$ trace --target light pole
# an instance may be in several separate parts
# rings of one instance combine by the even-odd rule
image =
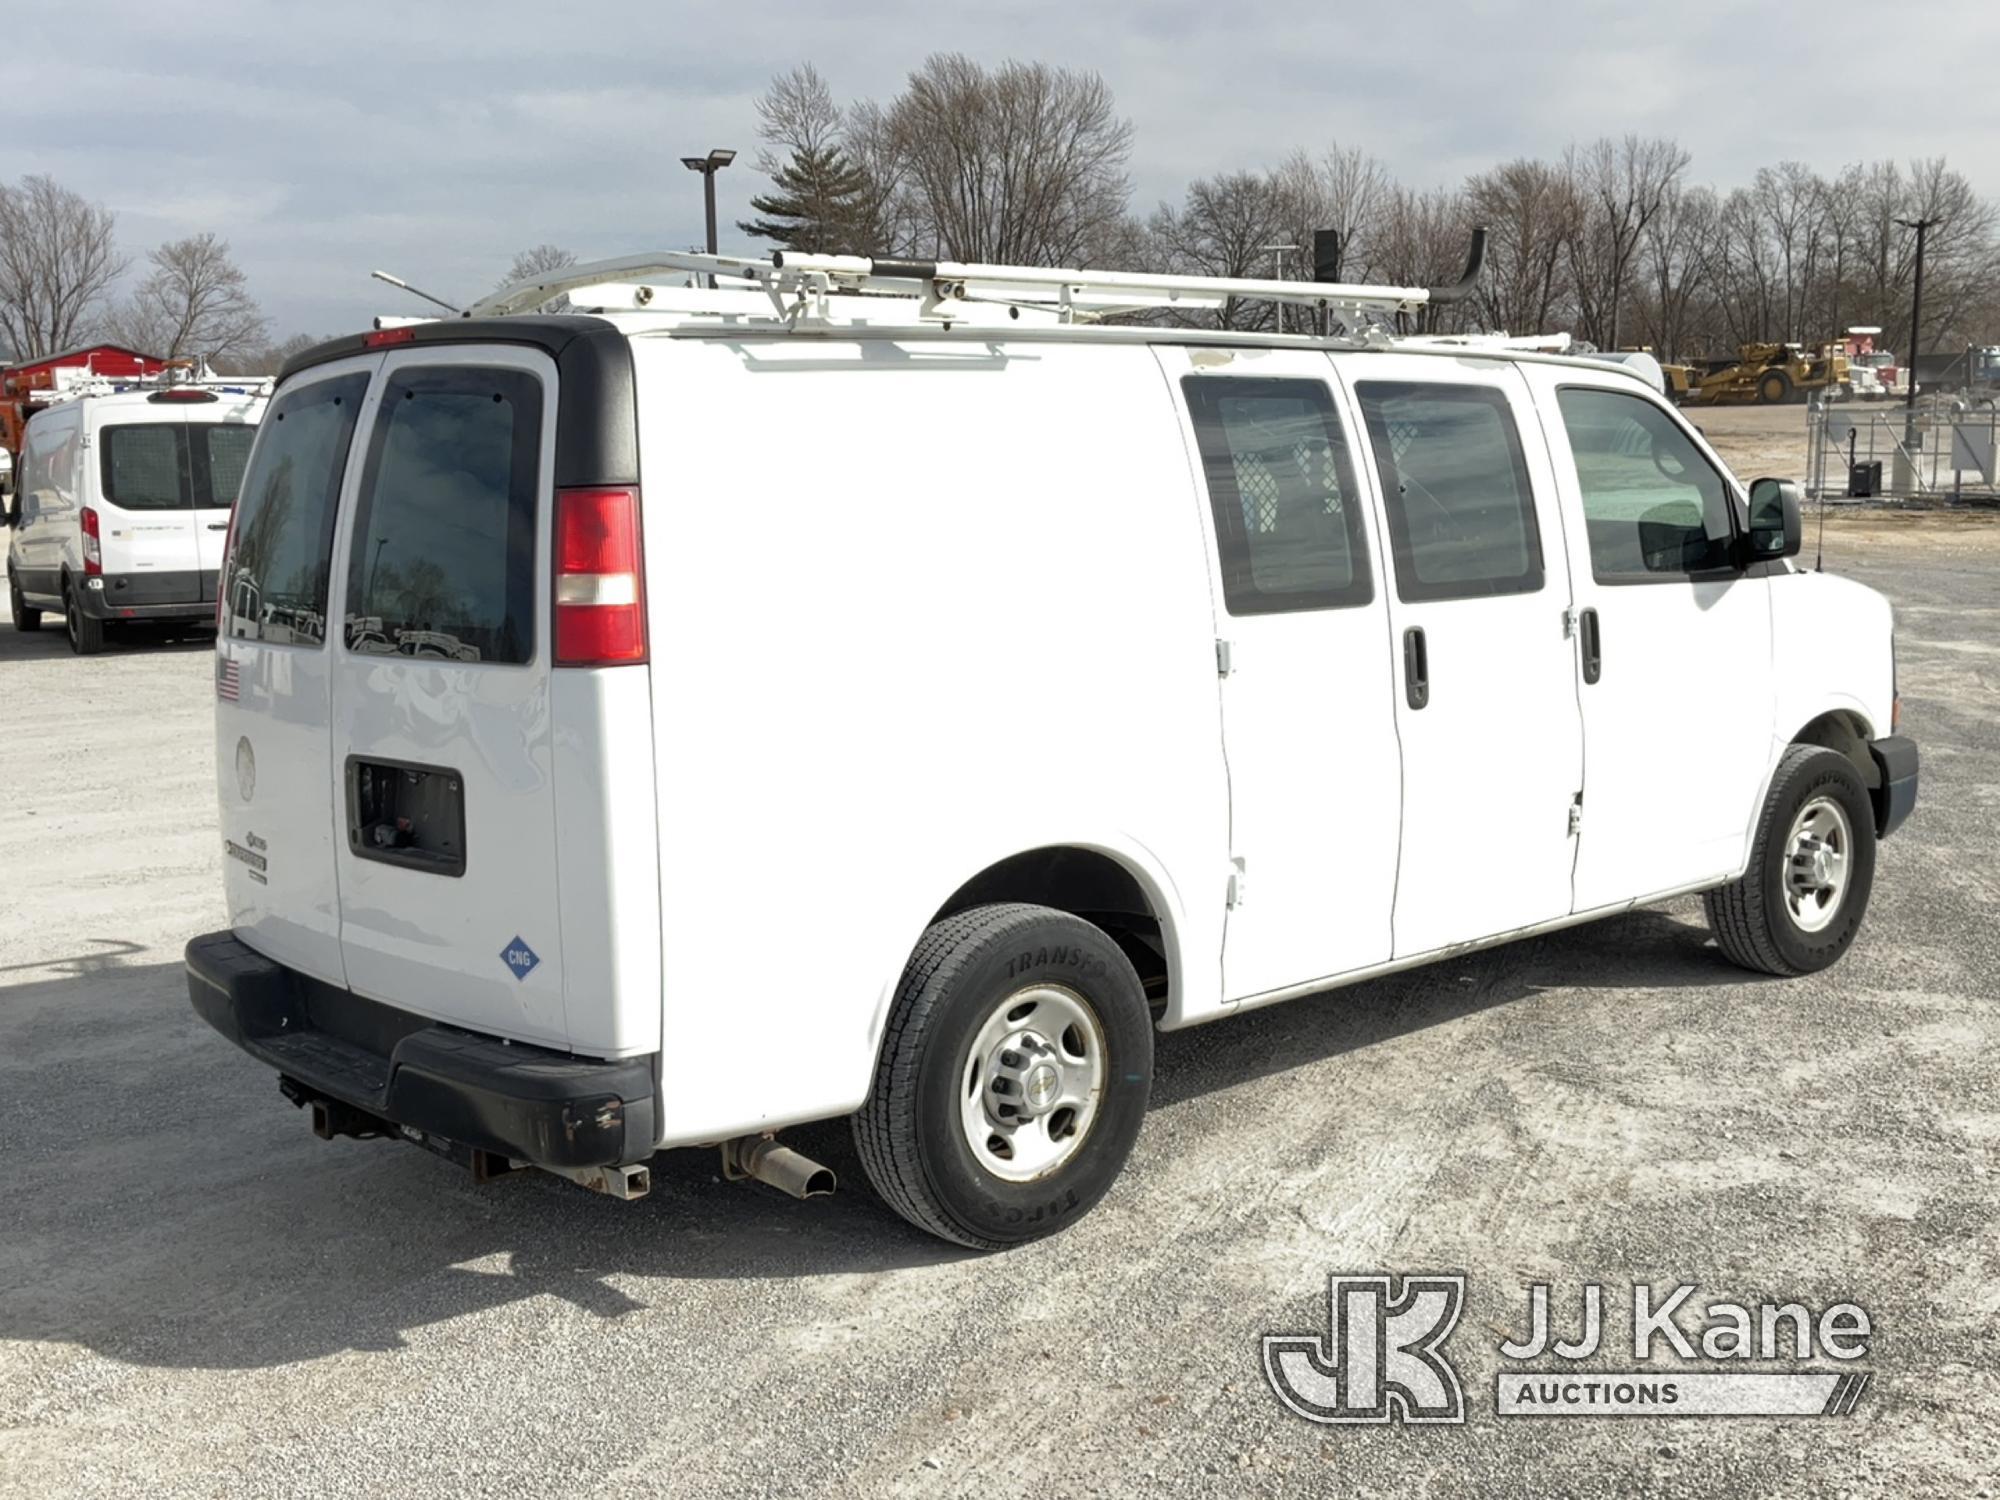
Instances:
[[[733,162],[736,152],[731,149],[715,148],[704,157],[682,157],[682,163],[686,168],[703,176],[706,223],[706,245],[708,255],[717,254],[718,240],[715,188],[715,173]],[[708,280],[712,290],[717,283],[712,273]]]
[[[1276,253],[1276,273],[1274,279],[1284,280],[1284,258],[1287,253],[1299,251],[1300,247],[1294,243],[1264,245],[1259,247],[1262,251]],[[1284,331],[1284,304],[1279,302],[1275,304],[1276,316],[1276,331],[1281,335]]]
[[[1916,220],[1895,219],[1895,224],[1916,231],[1913,300],[1907,369],[1906,412],[1903,450],[1914,481],[1918,479],[1914,457],[1917,439],[1914,406],[1917,391],[1916,366],[1919,339],[1925,246],[1927,230],[1943,221],[1933,218],[1920,218]]]

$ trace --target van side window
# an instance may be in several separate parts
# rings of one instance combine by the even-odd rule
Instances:
[[[537,376],[520,369],[432,367],[409,368],[389,378],[372,433],[349,553],[345,643],[351,651],[509,664],[526,664],[535,648],[535,539],[543,390]]]
[[[1408,603],[1536,592],[1544,585],[1543,566],[1526,463],[1517,427],[1503,391],[1487,386],[1401,382],[1359,382],[1356,387],[1384,491],[1399,597]]]
[[[1367,604],[1372,598],[1365,530],[1347,443],[1325,382],[1306,379],[1189,376],[1183,381],[1214,515],[1228,613],[1242,615],[1323,609]]]
[[[1669,414],[1639,395],[1606,389],[1563,387],[1557,396],[1581,491],[1594,577],[1600,582],[1660,581],[1731,568],[1732,508],[1726,482]]]
[[[369,376],[359,372],[316,382],[280,394],[266,412],[248,470],[243,477],[234,522],[234,540],[223,571],[224,633],[234,638],[318,646],[324,641],[335,514],[348,454]]]

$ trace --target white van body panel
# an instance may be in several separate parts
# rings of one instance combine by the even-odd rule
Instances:
[[[666,1139],[707,1138],[852,1110],[867,1093],[886,1003],[921,931],[959,887],[995,861],[1034,847],[1084,844],[1172,873],[1178,955],[1174,1021],[1217,1010],[1229,851],[1215,641],[1202,517],[1168,391],[1147,348],[824,340],[636,338],[658,786],[664,1005],[662,1087]]]

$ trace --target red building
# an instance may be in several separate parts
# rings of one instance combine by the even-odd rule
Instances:
[[[166,366],[162,359],[110,342],[78,347],[0,368],[0,444],[16,454],[20,451],[23,424],[48,393],[69,377],[57,372],[76,371],[82,375],[118,379],[159,374]]]

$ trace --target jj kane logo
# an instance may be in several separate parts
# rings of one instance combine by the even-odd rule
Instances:
[[[1524,1335],[1499,1342],[1494,1411],[1500,1416],[1843,1416],[1853,1413],[1871,1377],[1864,1371],[1795,1368],[1801,1362],[1824,1359],[1849,1364],[1866,1356],[1872,1328],[1868,1313],[1851,1302],[1834,1303],[1818,1314],[1797,1301],[1746,1303],[1723,1300],[1695,1303],[1695,1285],[1630,1287],[1629,1346],[1633,1369],[1583,1369],[1579,1364],[1607,1352],[1604,1287],[1585,1284],[1573,1338],[1554,1327],[1548,1283],[1536,1283],[1528,1290]],[[1459,1372],[1443,1349],[1462,1313],[1467,1279],[1458,1273],[1403,1276],[1372,1272],[1329,1277],[1327,1331],[1265,1335],[1262,1344],[1265,1375],[1278,1399],[1295,1414],[1318,1423],[1463,1423],[1466,1406]],[[1693,1370],[1650,1363],[1657,1359],[1737,1364],[1738,1368]]]

